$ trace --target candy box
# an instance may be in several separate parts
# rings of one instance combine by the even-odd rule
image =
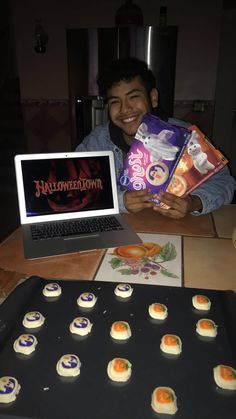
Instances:
[[[188,195],[190,193],[209,178],[217,172],[229,162],[220,151],[214,147],[214,146],[206,137],[197,126],[193,125],[189,128],[192,132],[192,133],[188,143],[177,166],[176,167],[171,180],[166,190],[178,196]]]
[[[176,166],[192,133],[188,129],[170,124],[162,120],[155,116],[149,114],[145,114],[139,127],[129,151],[119,178],[121,189],[138,191],[142,189],[149,188],[152,193],[158,193],[166,190]],[[153,201],[159,203],[158,198]]]

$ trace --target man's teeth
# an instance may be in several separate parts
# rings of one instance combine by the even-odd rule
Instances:
[[[130,118],[123,119],[123,121],[124,123],[128,123],[134,121],[135,119],[135,117],[128,117]]]

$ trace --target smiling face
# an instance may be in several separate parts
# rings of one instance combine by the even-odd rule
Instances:
[[[156,89],[152,89],[149,95],[141,80],[138,76],[130,81],[121,81],[115,84],[108,90],[107,99],[110,118],[115,125],[121,129],[125,140],[129,144],[131,144],[134,137],[141,122],[143,115],[148,112],[151,112],[151,109],[157,107],[158,99],[158,93]]]

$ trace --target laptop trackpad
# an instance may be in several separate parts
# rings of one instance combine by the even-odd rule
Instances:
[[[77,237],[69,237],[64,239],[64,246],[67,252],[73,252],[87,250],[95,249],[101,246],[99,237],[101,236],[99,234],[95,234],[91,235],[92,234],[88,235],[84,235]]]

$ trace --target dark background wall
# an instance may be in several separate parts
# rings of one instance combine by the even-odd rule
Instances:
[[[22,98],[68,98],[67,58],[66,43],[66,29],[85,27],[111,27],[115,25],[115,11],[125,0],[99,0],[99,8],[97,0],[63,0],[59,2],[55,0],[28,1],[24,0],[12,0],[14,15],[18,68],[21,81]],[[165,3],[167,7],[167,24],[179,26],[176,77],[176,100],[198,99],[200,98],[208,100],[214,98],[220,36],[222,0],[188,0],[170,0],[165,2],[156,0],[135,0],[136,4],[140,6],[143,12],[145,25],[159,25],[159,9],[161,4]],[[34,54],[34,18],[41,18],[45,29],[50,37],[47,49],[47,54],[43,55]]]
[[[66,34],[66,29],[74,29],[84,27],[110,27],[115,26],[115,13],[119,6],[125,2],[121,0],[101,0],[98,5],[96,0],[60,0],[23,1],[11,0],[14,25],[16,52],[21,94],[21,98],[23,105],[27,143],[30,151],[42,151],[63,150],[71,148],[68,102],[69,97]],[[158,25],[160,5],[167,5],[167,25],[178,25],[178,38],[176,68],[175,95],[175,116],[184,119],[194,119],[208,135],[211,136],[220,39],[222,8],[222,0],[188,0],[167,1],[149,0],[136,0],[136,4],[143,10],[144,25]],[[49,38],[46,54],[36,54],[34,50],[35,39],[34,38],[35,20],[40,18]],[[196,101],[204,102],[201,108],[203,112],[195,112],[194,105]]]

